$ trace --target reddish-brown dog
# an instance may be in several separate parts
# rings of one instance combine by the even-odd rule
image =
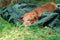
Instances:
[[[58,6],[53,2],[50,2],[46,4],[39,7],[38,7],[30,12],[29,12],[23,15],[25,16],[22,17],[23,23],[24,26],[28,26],[32,24],[37,21],[38,21],[38,18],[41,17],[42,13],[45,12],[52,12],[57,9]]]

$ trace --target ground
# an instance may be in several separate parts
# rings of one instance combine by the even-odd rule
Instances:
[[[5,20],[0,17],[0,40],[60,40],[60,29],[53,29],[46,26],[43,28],[37,27],[39,26],[35,27],[23,27],[20,25],[15,26],[14,24],[10,23],[9,23]],[[3,20],[3,21],[2,22],[2,20]]]

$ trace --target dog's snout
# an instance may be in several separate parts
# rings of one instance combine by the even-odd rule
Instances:
[[[23,25],[26,26],[30,26],[32,24],[29,22],[24,22]]]

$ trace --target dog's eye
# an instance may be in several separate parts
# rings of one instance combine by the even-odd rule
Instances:
[[[34,17],[34,19],[37,19],[37,17]]]
[[[34,19],[37,19],[35,16]]]

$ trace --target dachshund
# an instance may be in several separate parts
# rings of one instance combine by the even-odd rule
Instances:
[[[23,15],[22,19],[24,27],[25,26],[29,26],[35,22],[39,21],[39,19],[44,12],[52,12],[58,8],[58,7],[54,2],[50,2],[45,4],[41,6],[40,6],[29,12]]]

